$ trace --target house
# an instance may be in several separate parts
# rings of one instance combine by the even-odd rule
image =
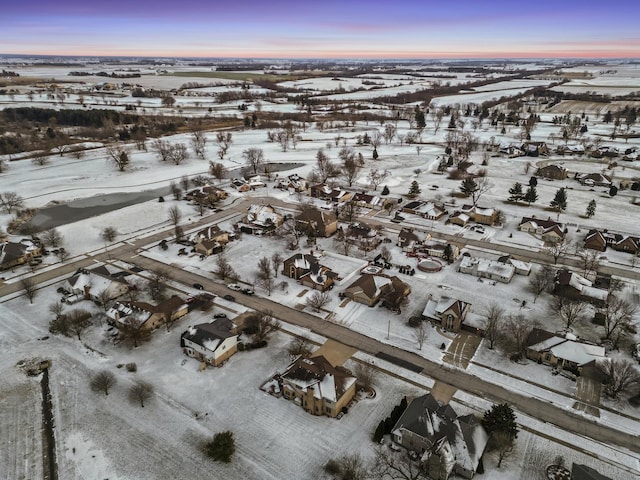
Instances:
[[[535,361],[577,373],[585,366],[604,359],[605,357],[605,348],[601,346],[579,341],[573,334],[567,334],[564,336],[545,331],[537,328],[534,328],[529,335],[525,343],[527,357]]]
[[[153,305],[145,302],[118,302],[107,311],[108,321],[118,328],[122,327],[133,320],[138,328],[144,331],[151,331],[161,326],[168,320],[175,320],[182,317],[188,313],[188,305],[179,297],[175,295],[157,305]]]
[[[572,299],[583,300],[598,305],[605,304],[608,298],[609,291],[594,287],[592,282],[577,274],[566,269],[560,269],[555,276],[555,285],[553,293],[560,296]]]
[[[459,257],[460,251],[458,246],[443,240],[427,238],[420,246],[417,247],[416,252],[419,254],[425,254],[430,257],[442,258],[448,261],[452,261]],[[449,258],[447,258],[447,245],[449,248]]]
[[[432,202],[416,201],[411,201],[404,205],[401,212],[422,216],[421,217],[432,220],[438,220],[448,213],[444,208],[442,204],[437,204]]]
[[[129,291],[129,284],[121,278],[110,272],[107,266],[99,266],[92,269],[78,269],[70,278],[65,281],[64,288],[74,294],[78,297],[82,296],[84,299],[96,301],[112,300],[121,296]]]
[[[352,198],[352,201],[357,205],[364,208],[377,209],[379,210],[383,208],[384,204],[384,199],[378,196],[374,195],[367,194],[363,192],[361,193],[355,193]]]
[[[379,274],[361,274],[361,276],[357,279],[342,292],[342,296],[349,298],[354,301],[372,307],[381,299],[384,305],[392,309],[399,309],[402,302],[411,292],[409,285],[402,281],[396,276],[390,276]]]
[[[333,202],[335,204],[340,204],[348,201],[352,199],[353,194],[344,190],[336,188],[332,188],[323,183],[322,184],[318,184],[310,186],[310,195],[315,198],[318,198]]]
[[[534,217],[523,217],[519,225],[519,230],[540,236],[545,242],[554,243],[562,241],[565,237],[565,231],[566,227],[561,223],[554,221],[549,217],[545,220]]]
[[[222,252],[224,249],[224,244],[220,242],[213,240],[204,239],[196,244],[194,248],[195,252],[200,255],[208,256]]]
[[[481,462],[489,437],[480,422],[471,414],[460,417],[450,405],[440,403],[429,393],[412,400],[400,417],[392,430],[392,439],[396,443],[419,456],[428,477],[435,480],[446,480],[454,475],[469,479],[473,478]]]
[[[574,178],[583,185],[587,186],[591,186],[610,187],[612,184],[612,180],[610,176],[599,173],[595,173],[585,174],[576,173]]]
[[[205,240],[211,241],[218,242],[224,245],[229,242],[229,233],[220,229],[218,225],[210,225],[190,236],[189,240],[194,246],[201,242]]]
[[[273,231],[283,223],[284,219],[283,215],[279,213],[270,205],[253,204],[247,209],[247,213],[239,225],[240,230],[247,233],[262,234]]]
[[[283,190],[287,190],[291,193],[309,193],[309,186],[307,181],[302,177],[296,174],[292,174],[285,178],[278,178],[275,187]]]
[[[549,156],[549,148],[545,142],[526,142],[521,146],[521,150],[523,151],[526,156],[538,157],[539,156]]]
[[[381,242],[380,236],[378,235],[378,231],[370,227],[366,224],[362,222],[357,222],[350,224],[344,234],[347,239],[361,250],[368,251],[375,249]]]
[[[226,318],[218,318],[211,322],[191,326],[181,335],[180,344],[185,354],[211,366],[219,366],[237,352],[238,337],[236,325]]]
[[[512,158],[522,156],[526,154],[521,148],[521,146],[511,145],[500,145],[498,148],[498,153],[505,154]]]
[[[305,208],[296,218],[297,225],[300,230],[316,237],[329,237],[335,233],[337,229],[337,218],[335,214],[331,212],[327,212],[316,208]]]
[[[612,478],[601,474],[594,469],[585,465],[573,463],[571,471],[571,475],[570,480],[613,480]]]
[[[532,267],[532,263],[518,260],[512,258],[508,255],[498,258],[498,262],[503,263],[507,263],[513,266],[516,274],[520,275],[527,276],[531,273]]]
[[[356,391],[356,378],[347,370],[340,366],[334,366],[322,355],[308,358],[299,357],[289,365],[279,379],[280,387],[284,397],[300,406],[306,411],[314,415],[325,415],[331,417],[335,417],[345,408],[355,395]]]
[[[463,256],[458,269],[459,272],[476,276],[480,278],[485,278],[505,283],[509,283],[515,274],[515,267],[508,263],[502,263],[498,261],[493,261],[488,259],[468,256]]]
[[[584,247],[586,248],[595,250],[603,252],[606,251],[607,246],[607,242],[603,233],[596,229],[591,229],[587,234],[584,241]]]
[[[600,251],[605,251],[608,246],[618,251],[621,251],[636,254],[640,248],[640,237],[632,236],[624,234],[612,232],[605,230],[592,229],[587,234],[584,243],[584,247]]]
[[[538,168],[536,172],[536,176],[549,179],[556,180],[562,180],[568,178],[568,170],[561,166],[555,164],[551,164],[544,167]]]
[[[339,278],[331,269],[320,264],[318,259],[315,255],[298,253],[283,261],[283,274],[288,277],[297,280],[304,285],[321,291],[325,291],[332,288],[334,284]]]
[[[398,235],[398,239],[396,245],[401,248],[403,252],[413,252],[416,246],[421,243],[419,236],[410,228],[402,228]],[[427,236],[430,238],[430,235]]]
[[[430,295],[421,317],[440,324],[444,329],[455,332],[459,332],[465,320],[471,309],[471,304],[457,299],[444,296],[439,300],[433,300]]]
[[[481,207],[473,205],[463,205],[460,212],[467,215],[471,219],[475,222],[486,225],[492,225],[496,222],[498,214],[497,210],[493,208],[489,208]]]
[[[467,224],[471,219],[471,217],[467,214],[460,211],[454,211],[450,216],[448,220],[448,224],[449,223],[462,226],[466,226]]]
[[[570,154],[585,154],[585,147],[580,144],[562,144],[557,146],[556,153],[561,155]]]
[[[18,242],[0,242],[0,270],[6,270],[28,262],[32,258],[40,254],[41,252],[40,246],[31,240],[27,239],[23,239]]]
[[[193,201],[199,203],[201,201],[212,205],[217,202],[221,200],[226,199],[228,195],[227,192],[217,187],[209,185],[205,185],[192,190],[186,193],[185,198],[186,200]]]
[[[236,189],[237,191],[242,193],[250,191],[252,189],[248,182],[243,178],[238,178],[240,179],[233,179],[230,184],[232,188]]]

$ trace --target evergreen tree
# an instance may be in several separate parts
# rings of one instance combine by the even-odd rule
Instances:
[[[523,199],[530,205],[538,200],[538,196],[536,188],[534,185],[530,186],[529,187],[524,195]]]
[[[375,431],[373,436],[373,440],[375,443],[379,443],[382,439],[385,433],[385,422],[384,420],[380,422],[379,423]]]
[[[499,432],[507,434],[513,440],[517,438],[518,432],[517,426],[515,420],[515,415],[512,408],[507,403],[493,405],[491,409],[486,411],[482,420],[482,424],[489,435],[495,432]]]
[[[444,257],[447,262],[450,263],[453,261],[453,253],[452,248],[450,244],[447,244],[443,252]]]
[[[596,207],[596,202],[593,198],[589,203],[586,210],[585,214],[587,218],[591,218],[595,215]]]
[[[609,195],[612,197],[618,194],[618,188],[616,186],[612,185],[609,190]]]
[[[235,441],[232,432],[228,431],[216,433],[212,441],[208,442],[206,446],[206,451],[208,455],[216,461],[221,461],[225,463],[229,463],[235,451]]]
[[[418,196],[421,192],[421,190],[417,181],[415,179],[411,184],[408,194],[408,197],[413,199],[414,198]]]
[[[373,159],[376,160],[377,160],[379,156],[377,150],[377,149],[378,148],[374,147],[373,154]]]
[[[452,113],[448,126],[449,129],[455,129],[456,127],[456,122],[455,117]]]
[[[529,186],[536,187],[538,182],[537,183],[537,178],[534,176],[532,176],[529,181]]]
[[[384,195],[389,195],[390,191],[388,187],[388,186],[385,185],[382,190],[381,195],[386,196]]]
[[[524,194],[522,189],[522,185],[519,183],[515,183],[512,188],[509,189],[509,192],[510,196],[507,200],[513,202],[518,202],[524,198]]]
[[[425,128],[426,124],[425,119],[425,114],[421,110],[417,110],[415,114],[416,127],[421,128]]]
[[[461,183],[461,186],[459,187],[462,193],[464,193],[466,197],[470,196],[477,191],[479,187],[478,186],[474,179],[470,177],[466,177]]]
[[[567,198],[566,191],[564,187],[558,189],[555,195],[553,200],[550,202],[550,206],[558,211],[558,212],[563,211],[567,208]]]

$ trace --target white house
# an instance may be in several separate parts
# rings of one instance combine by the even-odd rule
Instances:
[[[219,366],[237,351],[238,337],[235,324],[226,318],[219,318],[210,323],[205,323],[189,327],[181,336],[181,346],[185,354],[212,366]]]

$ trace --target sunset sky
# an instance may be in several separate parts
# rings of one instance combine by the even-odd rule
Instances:
[[[4,2],[0,10],[0,53],[13,54],[170,56],[208,57],[388,58],[531,57],[640,57],[640,1],[540,0],[530,2],[486,0],[433,1],[387,0],[261,0],[110,0],[104,1],[72,0],[19,0]]]

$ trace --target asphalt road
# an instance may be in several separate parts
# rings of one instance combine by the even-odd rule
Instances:
[[[567,409],[562,409],[543,400],[520,394],[451,366],[443,365],[417,355],[383,343],[347,328],[280,304],[265,298],[234,293],[237,302],[256,310],[270,310],[274,316],[286,322],[307,328],[316,333],[372,355],[383,353],[422,368],[422,374],[451,385],[459,389],[498,403],[507,402],[521,412],[574,433],[587,436],[599,441],[621,446],[640,454],[640,446],[636,436],[596,422],[572,412],[567,398]],[[166,264],[136,254],[137,250],[146,245],[152,245],[171,235],[172,227],[168,227],[154,234],[131,242],[124,242],[107,254],[103,252],[81,258],[74,262],[49,271],[33,275],[33,280],[38,284],[72,272],[78,268],[94,265],[96,261],[105,261],[107,257],[133,263],[146,270],[166,268]],[[221,296],[229,292],[226,286],[213,281],[213,274],[210,278],[175,268],[171,273],[174,281],[190,286],[195,283],[202,283],[206,290]],[[188,230],[229,216],[229,209],[206,217],[186,227]],[[20,291],[19,282],[9,284],[0,286],[0,297]],[[261,201],[255,198],[251,198],[232,206],[232,210],[243,211],[250,202]],[[491,250],[501,246],[492,243],[473,241]],[[290,207],[290,205],[267,198],[270,203]],[[518,254],[519,258],[526,257],[527,252]],[[465,240],[455,236],[456,241]]]

